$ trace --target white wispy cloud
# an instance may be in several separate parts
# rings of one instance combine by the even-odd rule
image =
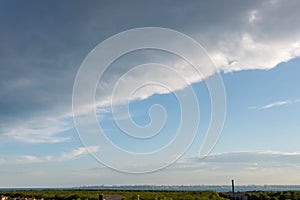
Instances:
[[[74,159],[79,157],[83,155],[89,153],[87,152],[94,153],[99,152],[100,148],[99,146],[89,146],[87,147],[81,147],[70,152],[61,154],[62,155],[58,158],[56,158],[57,161],[61,161]]]
[[[62,153],[58,156],[46,155],[46,156],[26,155],[22,155],[15,158],[8,157],[0,160],[0,164],[25,164],[32,163],[51,162],[61,162],[70,160],[77,159],[84,155],[88,154],[87,150],[87,148],[90,153],[94,153],[99,151],[101,147],[97,146],[89,146],[87,147],[80,147],[69,152],[64,152]]]
[[[293,104],[298,103],[300,102],[300,99],[295,99],[297,100],[290,100],[278,101],[270,103],[265,105],[257,106],[252,106],[247,109],[254,110],[258,110],[269,109],[275,107],[283,106],[285,105],[289,105]]]
[[[28,143],[36,144],[39,143],[55,143],[64,142],[70,139],[70,137],[63,136],[59,135],[59,134],[72,128],[73,127],[72,123],[66,121],[63,117],[60,116],[56,118],[55,117],[37,118],[27,119],[20,121],[16,122],[11,128],[4,131],[4,134],[0,135],[0,137],[4,137]]]

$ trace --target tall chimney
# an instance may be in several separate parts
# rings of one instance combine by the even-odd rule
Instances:
[[[232,193],[236,192],[235,191],[234,188],[235,190],[234,185],[234,180],[233,179],[231,180],[232,186]]]
[[[105,200],[104,194],[100,194],[102,195],[99,195],[99,200]]]

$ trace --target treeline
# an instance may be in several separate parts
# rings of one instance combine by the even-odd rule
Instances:
[[[300,191],[267,191],[265,192],[255,192],[249,193],[249,200],[290,200],[300,200]]]
[[[23,200],[26,198],[34,199],[55,200],[98,200],[100,194],[120,194],[124,200],[137,200],[139,195],[139,200],[223,200],[227,199],[225,193],[219,193],[212,191],[140,191],[106,190],[18,190],[16,191],[0,192],[0,195],[8,197],[9,200]],[[300,200],[300,191],[254,191],[252,192],[246,192],[247,197],[248,195],[248,200]]]
[[[210,191],[122,191],[110,190],[112,191],[107,190],[103,191],[104,190],[37,190],[26,190],[22,191],[18,190],[19,191],[1,192],[0,194],[9,197],[10,200],[14,199],[18,199],[23,200],[26,198],[30,198],[31,200],[35,199],[54,200],[98,200],[100,194],[120,194],[124,200],[137,200],[139,195],[139,200],[193,200],[191,199],[198,200],[221,200],[227,198],[220,197],[218,192]]]
[[[252,192],[246,192],[247,197],[248,195],[248,200],[300,200],[300,191],[254,191]],[[226,193],[220,193],[220,196],[225,197],[226,197]]]

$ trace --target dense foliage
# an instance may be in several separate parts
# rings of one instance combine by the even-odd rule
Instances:
[[[139,194],[140,200],[192,200],[190,199],[199,200],[217,200],[226,199],[226,193],[219,193],[212,191],[129,191],[121,190],[119,191],[113,190],[54,190],[19,190],[15,191],[0,192],[0,196],[7,196],[10,200],[15,199],[22,200],[26,198],[34,199],[55,200],[98,200],[100,194],[120,194],[124,200],[137,200]],[[252,192],[246,192],[246,193],[250,200],[300,200],[300,191],[256,191]]]
[[[249,193],[249,200],[300,200],[300,191],[268,191],[264,192],[255,192]]]
[[[24,199],[27,197],[33,199],[55,200],[98,200],[99,194],[120,194],[124,200],[137,200],[139,195],[140,200],[188,200],[192,199],[203,200],[220,200],[225,198],[220,197],[217,192],[209,191],[111,191],[107,190],[103,191],[99,190],[39,190],[41,191],[30,190],[19,191],[0,192],[1,195],[5,195],[11,199],[17,198],[18,199]]]
[[[247,196],[248,196],[248,200],[300,200],[300,191],[254,191],[252,192],[246,192]],[[225,197],[226,197],[226,193],[220,193],[220,196]]]

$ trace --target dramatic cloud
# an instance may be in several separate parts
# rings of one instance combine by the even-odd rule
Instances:
[[[65,124],[64,117],[70,117],[72,87],[76,72],[87,54],[100,42],[108,37],[125,30],[138,27],[151,26],[165,27],[177,30],[189,35],[202,44],[220,71],[227,72],[255,69],[267,70],[273,68],[278,64],[300,56],[300,30],[299,1],[271,1],[228,2],[218,1],[203,2],[195,1],[187,3],[179,1],[173,2],[166,1],[154,2],[121,2],[115,3],[99,1],[91,1],[87,3],[76,1],[70,5],[67,1],[57,2],[47,1],[1,2],[0,9],[0,24],[1,28],[0,49],[0,64],[1,68],[0,79],[0,128],[1,140],[11,138],[33,143],[42,142],[61,142],[69,139],[65,137],[58,137],[57,134],[73,127],[72,123]],[[196,76],[193,70],[181,59],[170,56],[165,57],[163,53],[150,51],[144,55],[138,55],[122,61],[110,69],[104,77],[97,93],[97,105],[100,110],[110,102],[109,91],[120,77],[135,65],[144,63],[152,60],[171,66],[186,79],[186,83],[179,83],[163,70],[150,70],[129,74],[126,78],[126,86],[134,86],[151,80],[155,82],[167,81],[175,91],[185,88],[188,84],[200,81],[212,74],[204,74],[204,77]],[[158,87],[152,87],[136,93],[133,99],[144,99],[156,93],[161,94],[172,92]],[[121,104],[128,100],[120,94],[117,102]],[[35,126],[47,122],[46,126]],[[281,101],[280,105],[287,104]]]

